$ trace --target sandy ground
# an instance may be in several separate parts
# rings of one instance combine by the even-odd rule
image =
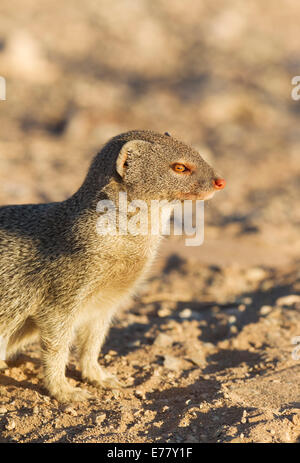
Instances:
[[[0,374],[0,442],[300,442],[300,343],[295,344],[300,334],[300,281],[299,196],[300,102],[291,99],[291,78],[300,73],[299,39],[298,35],[300,7],[296,0],[286,0],[275,5],[272,1],[168,1],[125,0],[121,2],[34,1],[2,0],[0,6],[0,73],[7,81],[7,100],[0,102],[0,205],[63,200],[80,186],[93,155],[109,137],[126,130],[142,128],[165,131],[195,146],[226,178],[228,187],[205,205],[205,242],[198,249],[185,246],[183,238],[170,237],[165,240],[147,283],[136,297],[116,318],[98,361],[126,384],[122,391],[104,391],[81,383],[76,354],[72,352],[67,373],[70,382],[88,389],[94,398],[86,404],[59,405],[42,387],[39,347],[34,343]]]

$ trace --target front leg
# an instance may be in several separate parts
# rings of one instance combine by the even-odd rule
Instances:
[[[123,386],[115,377],[99,365],[98,361],[98,357],[110,325],[111,316],[103,317],[102,314],[98,314],[98,316],[94,316],[82,322],[78,329],[76,343],[79,351],[80,359],[80,365],[83,379],[96,386],[109,389],[119,388]]]
[[[72,324],[70,320],[62,320],[58,317],[52,316],[44,320],[36,322],[40,330],[40,335],[42,354],[42,359],[44,370],[44,383],[51,396],[63,403],[68,402],[85,400],[91,397],[89,392],[76,387],[71,386],[67,380],[65,374],[65,370],[68,359],[69,349],[72,336]]]

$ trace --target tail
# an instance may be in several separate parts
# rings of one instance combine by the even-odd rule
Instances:
[[[6,352],[6,358],[2,359],[3,360],[11,359],[13,357],[24,347],[31,342],[36,338],[38,334],[38,330],[36,325],[34,321],[31,317],[28,317],[20,328],[19,328],[12,334],[7,343]]]

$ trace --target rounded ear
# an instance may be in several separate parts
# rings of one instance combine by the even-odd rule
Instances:
[[[144,153],[147,148],[150,149],[149,144],[150,146],[150,143],[140,140],[131,140],[124,144],[122,148],[119,153],[116,163],[116,169],[118,173],[121,177],[123,177],[126,169],[127,163],[128,158],[134,156],[139,155],[143,149]]]

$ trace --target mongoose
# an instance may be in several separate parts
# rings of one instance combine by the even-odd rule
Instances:
[[[123,301],[130,297],[144,278],[155,255],[161,239],[161,235],[153,236],[150,231],[147,235],[121,234],[117,236],[101,235],[97,230],[97,204],[102,200],[110,200],[118,203],[118,192],[126,192],[128,200],[141,199],[148,203],[152,200],[197,199],[206,199],[212,196],[215,190],[223,189],[225,183],[201,157],[197,151],[167,134],[140,130],[121,134],[108,141],[93,160],[83,184],[71,197],[61,202],[4,206],[0,208],[0,343],[7,360],[35,337],[39,335],[44,373],[44,384],[51,396],[62,402],[83,400],[89,397],[88,391],[72,387],[64,375],[71,343],[78,348],[82,378],[95,385],[114,388],[119,385],[118,380],[101,368],[98,362],[98,356],[114,313]]]

